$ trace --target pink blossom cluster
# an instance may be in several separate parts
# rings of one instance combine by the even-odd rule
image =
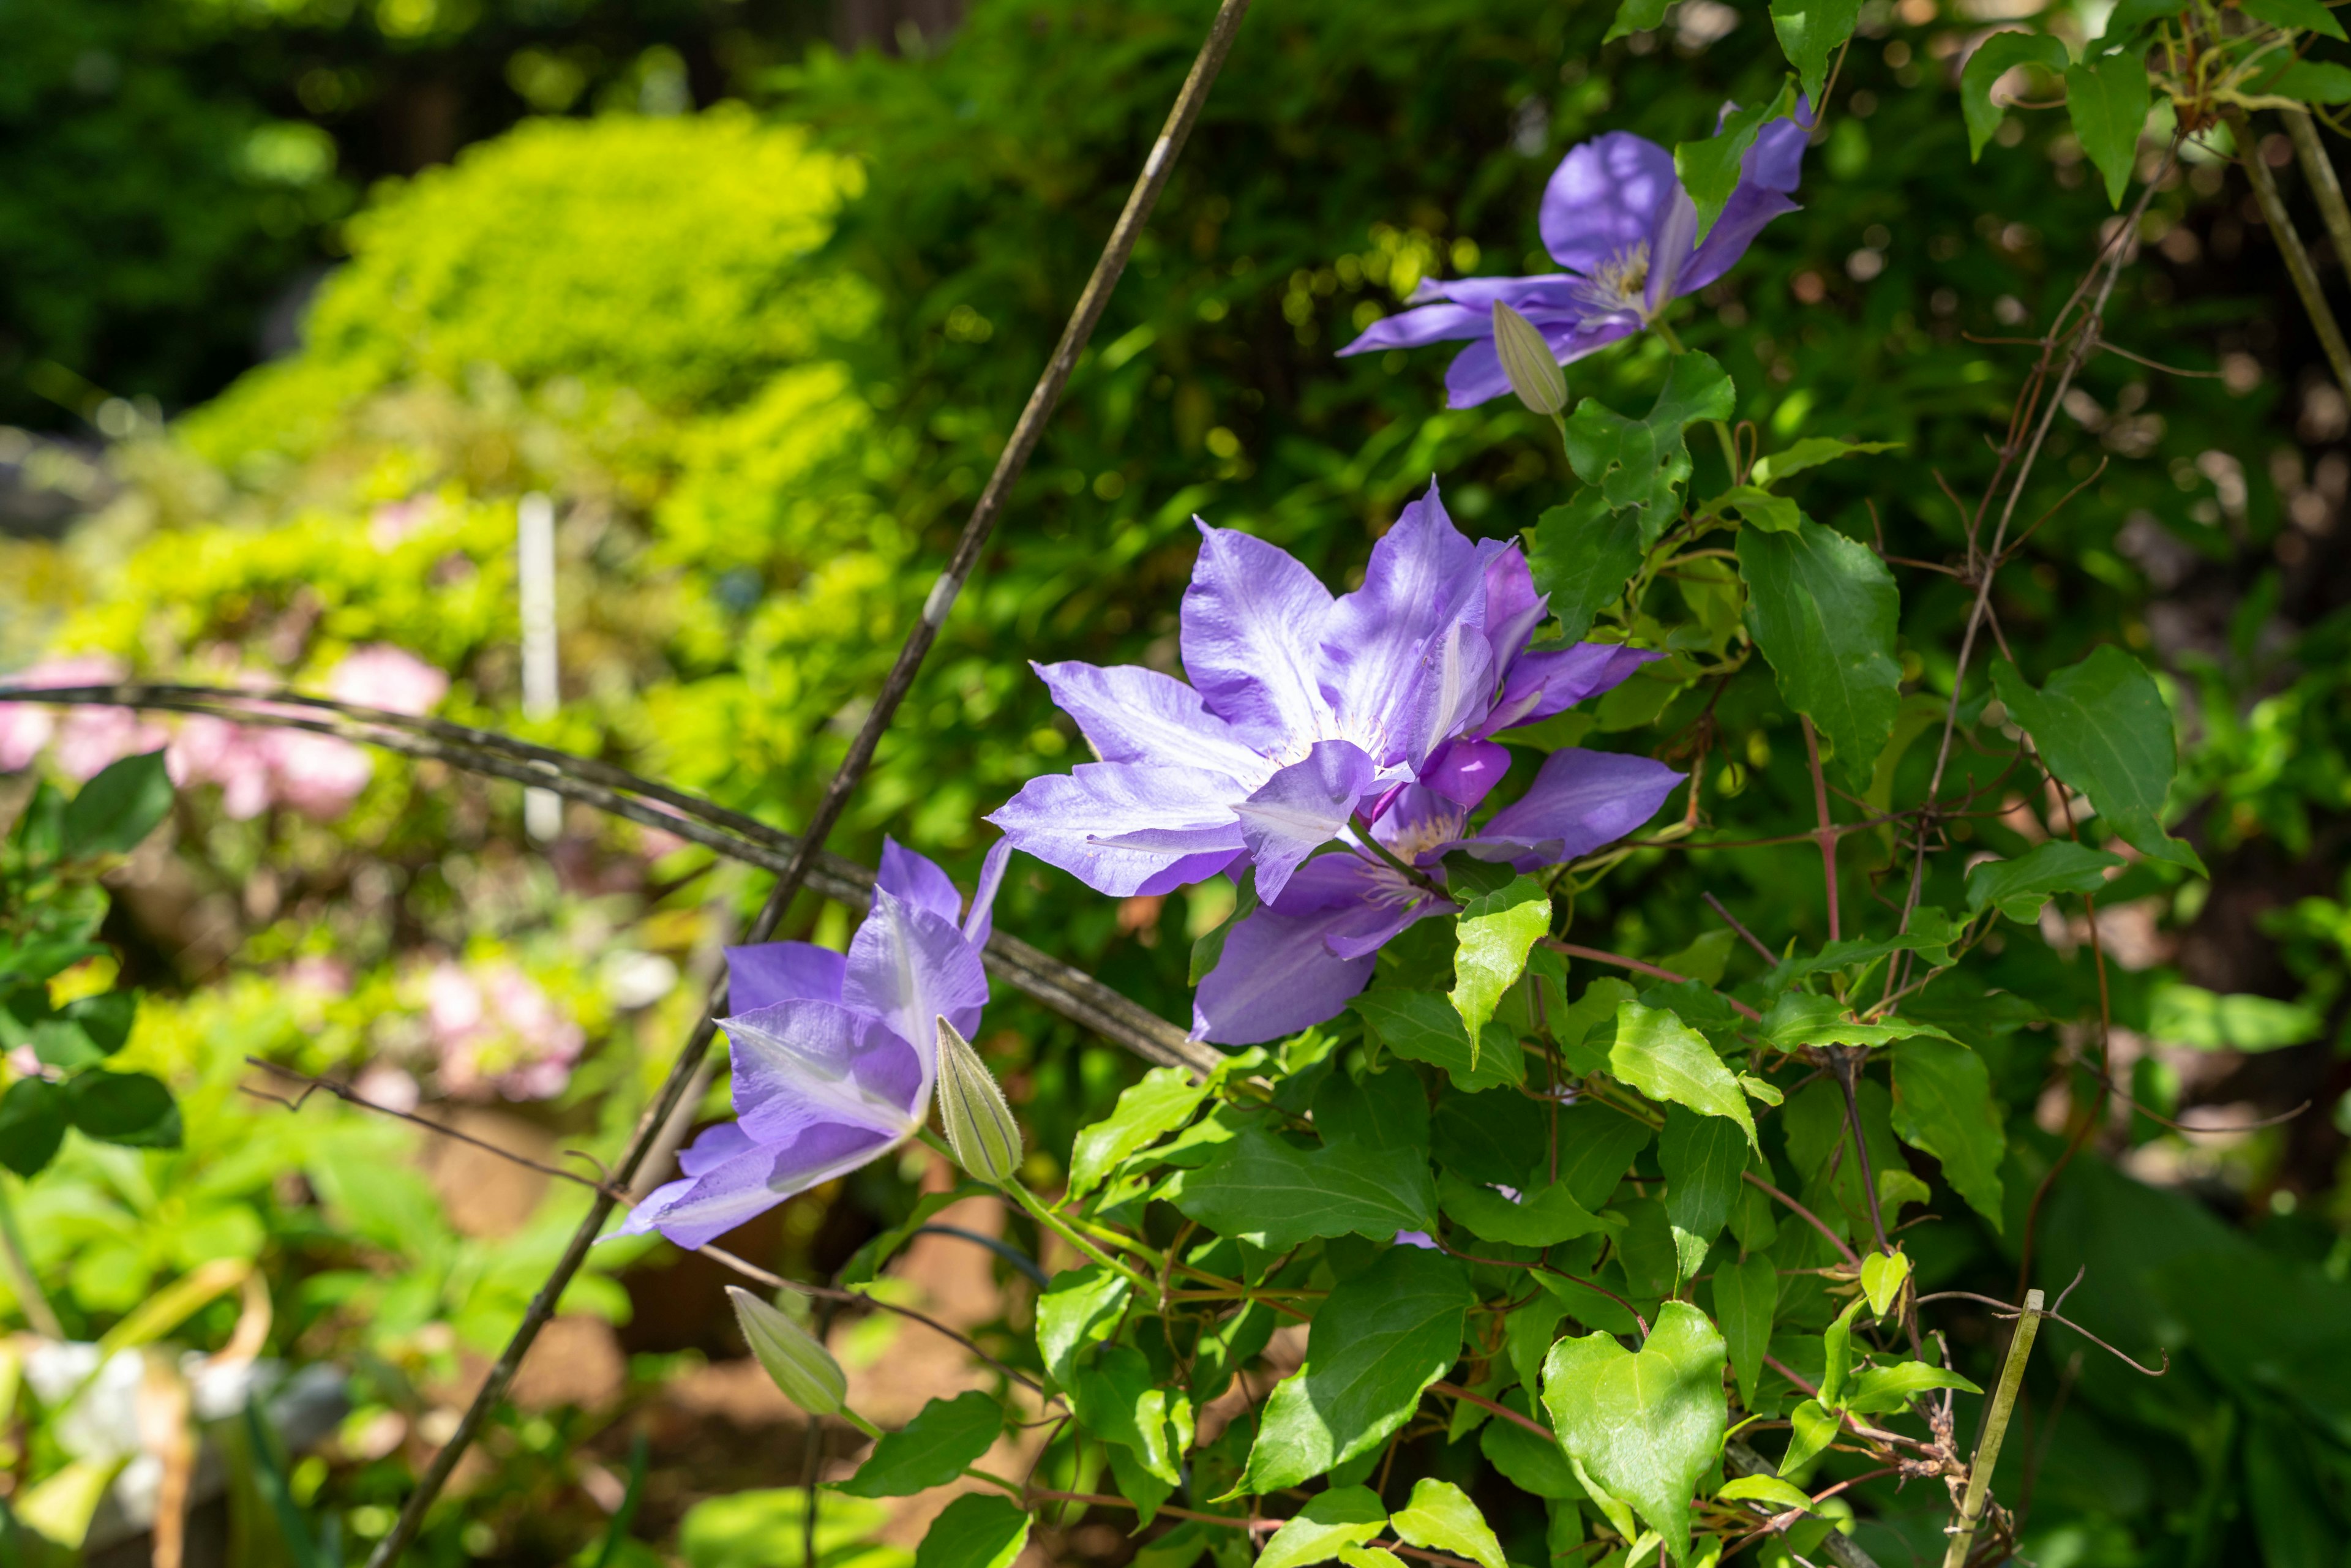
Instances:
[[[463,967],[447,961],[434,966],[424,979],[425,1018],[438,1059],[438,1076],[443,1092],[464,1098],[486,1099],[494,1092],[509,1100],[545,1099],[562,1091],[584,1045],[584,1035],[577,1021],[563,1014],[543,988],[510,962],[496,961]]]
[[[224,810],[232,820],[248,820],[279,801],[322,821],[346,811],[372,775],[372,759],[360,746],[313,732],[253,727],[207,716],[190,716],[169,732],[127,708],[83,706],[58,715],[27,704],[0,704],[0,771],[20,770],[54,740],[57,766],[71,779],[88,779],[117,758],[167,746],[166,764],[176,785],[210,783],[221,786]],[[395,646],[375,644],[355,649],[328,674],[326,694],[341,702],[409,715],[427,714],[447,693],[446,674]],[[125,677],[122,666],[101,655],[49,661],[5,679],[8,685],[46,687],[109,684]],[[266,684],[247,674],[234,683],[249,686]]]

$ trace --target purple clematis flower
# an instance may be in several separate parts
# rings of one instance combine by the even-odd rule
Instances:
[[[1340,353],[1412,348],[1441,340],[1471,340],[1447,372],[1448,402],[1457,409],[1477,405],[1510,390],[1492,336],[1492,306],[1505,302],[1537,327],[1562,366],[1645,329],[1674,300],[1714,282],[1738,260],[1770,220],[1792,210],[1809,130],[1810,110],[1800,105],[1798,118],[1776,120],[1761,129],[1743,160],[1740,180],[1719,219],[1700,242],[1696,207],[1677,178],[1670,151],[1630,132],[1610,132],[1571,150],[1555,172],[1541,200],[1540,229],[1546,250],[1565,272],[1522,277],[1485,277],[1421,282],[1408,309],[1375,323]]]
[[[730,1043],[737,1121],[709,1128],[679,1158],[684,1176],[657,1189],[627,1216],[624,1234],[657,1230],[682,1247],[697,1248],[789,1197],[873,1160],[920,1129],[926,1120],[936,1071],[936,1020],[943,1016],[964,1036],[975,1035],[988,990],[979,955],[990,934],[992,905],[1012,846],[1002,840],[990,849],[967,915],[952,881],[926,858],[886,840],[872,904],[845,955],[797,941],[728,949],[730,1002],[741,1010],[721,1022]]]
[[[1528,792],[1472,831],[1466,821],[1509,763],[1407,785],[1384,802],[1369,833],[1389,855],[1419,872],[1436,888],[1413,880],[1360,842],[1306,862],[1280,894],[1229,931],[1217,966],[1202,980],[1195,998],[1195,1036],[1225,1044],[1249,1044],[1277,1039],[1334,1016],[1370,982],[1378,949],[1420,919],[1459,913],[1442,894],[1444,856],[1456,851],[1526,872],[1573,859],[1627,833],[1649,819],[1684,776],[1647,758],[1566,747],[1547,757]]]
[[[990,819],[1019,848],[1113,895],[1158,894],[1252,861],[1260,898],[1275,901],[1309,855],[1405,788],[1422,781],[1456,798],[1489,788],[1508,757],[1491,734],[1548,716],[1620,682],[1654,654],[1598,643],[1536,653],[1527,646],[1547,607],[1515,545],[1467,539],[1449,521],[1434,484],[1374,546],[1363,587],[1336,598],[1288,553],[1243,533],[1201,526],[1204,544],[1182,607],[1181,648],[1191,685],[1150,669],[1067,664],[1036,666],[1060,706],[1073,716],[1101,760],[1033,780]]]

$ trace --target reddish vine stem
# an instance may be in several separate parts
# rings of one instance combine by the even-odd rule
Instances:
[[[1542,945],[1565,956],[1614,966],[1662,979],[1670,984],[1682,982],[1689,977],[1654,964],[1603,950],[1547,937],[1541,939]],[[1751,1021],[1761,1021],[1761,1014],[1750,1005],[1726,995],[1723,999],[1735,1010]]]

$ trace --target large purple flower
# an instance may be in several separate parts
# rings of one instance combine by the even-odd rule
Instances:
[[[1507,303],[1535,325],[1563,365],[1647,328],[1672,300],[1704,287],[1729,269],[1771,220],[1797,207],[1788,195],[1798,184],[1809,115],[1800,108],[1799,116],[1764,125],[1746,155],[1736,189],[1701,243],[1696,207],[1677,176],[1670,151],[1630,132],[1610,132],[1569,152],[1543,193],[1540,227],[1545,248],[1565,271],[1548,275],[1422,282],[1412,298],[1413,308],[1374,324],[1340,353],[1416,347],[1441,340],[1471,340],[1447,371],[1448,402],[1456,409],[1474,406],[1510,390],[1491,333],[1494,304]]]
[[[1357,841],[1304,863],[1279,895],[1230,930],[1217,966],[1202,980],[1195,998],[1195,1036],[1228,1045],[1274,1040],[1334,1016],[1370,982],[1378,949],[1421,918],[1459,912],[1442,894],[1445,855],[1456,851],[1526,872],[1573,859],[1625,834],[1650,818],[1684,775],[1638,756],[1566,748],[1547,758],[1526,794],[1472,831],[1467,819],[1508,767],[1507,754],[1473,770],[1433,769],[1429,781],[1407,785],[1384,802],[1369,833],[1389,854],[1422,874],[1417,882]]]
[[[967,915],[953,883],[935,863],[886,841],[872,907],[845,955],[796,941],[728,949],[730,1003],[741,1010],[721,1022],[730,1042],[737,1120],[710,1128],[679,1156],[683,1177],[658,1188],[631,1212],[622,1228],[632,1234],[656,1229],[681,1247],[696,1248],[799,1192],[862,1166],[919,1130],[926,1119],[936,1070],[936,1020],[943,1017],[966,1037],[976,1034],[988,989],[979,954],[990,933],[992,905],[1011,846],[1002,840],[991,848]]]
[[[1451,781],[1454,793],[1508,762],[1492,733],[1547,716],[1617,684],[1652,655],[1598,643],[1533,653],[1527,645],[1546,608],[1515,545],[1467,539],[1449,521],[1434,485],[1374,546],[1363,587],[1335,599],[1306,568],[1278,548],[1236,531],[1201,526],[1203,546],[1182,606],[1181,653],[1192,685],[1146,668],[1066,664],[1036,666],[1060,706],[1072,716],[1101,760],[1033,780],[990,819],[1016,846],[1113,895],[1163,894],[1251,860],[1260,898],[1274,901],[1305,858],[1398,789],[1428,777]]]

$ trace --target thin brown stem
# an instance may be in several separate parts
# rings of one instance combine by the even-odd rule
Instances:
[[[1566,956],[1614,966],[1665,980],[1668,983],[1681,983],[1689,977],[1654,964],[1598,949],[1546,937],[1542,939],[1543,945]],[[1760,1021],[1761,1014],[1749,1004],[1726,996],[1724,999],[1732,1008],[1751,1021]]]
[[[1857,1268],[1861,1260],[1857,1253],[1814,1213],[1794,1198],[1751,1171],[1742,1171],[1742,1178],[1784,1206],[1809,1223],[1829,1240],[1848,1264]]]
[[[1703,900],[1714,913],[1769,964],[1776,965],[1780,959],[1754,934],[1733,915],[1711,892],[1702,894]]]

